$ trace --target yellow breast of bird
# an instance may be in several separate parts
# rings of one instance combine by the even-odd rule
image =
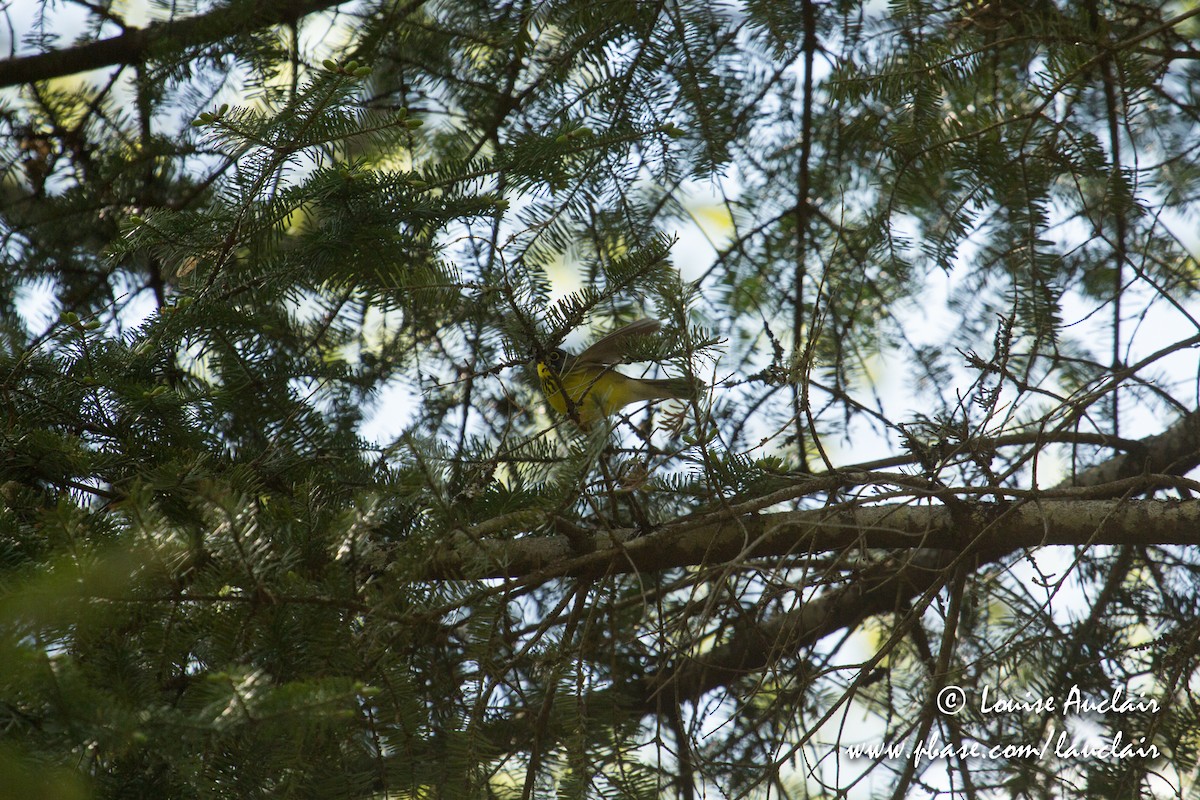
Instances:
[[[580,425],[586,427],[596,420],[606,416],[610,409],[606,409],[608,393],[600,388],[598,378],[602,376],[606,370],[593,369],[589,370],[572,370],[561,377],[544,364],[538,363],[538,371],[544,393],[553,408],[559,413],[575,417]],[[569,407],[564,396],[563,388],[571,402]]]

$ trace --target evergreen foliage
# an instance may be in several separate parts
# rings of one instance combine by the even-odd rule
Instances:
[[[449,798],[1184,797],[1196,793],[1200,721],[1190,697],[1200,663],[1200,512],[1192,506],[1200,439],[1196,391],[1200,7],[1143,2],[580,2],[240,2],[148,5],[149,27],[131,24],[121,3],[43,4],[9,26],[20,35],[0,81],[0,793],[0,798]],[[628,375],[686,377],[706,389],[693,403],[637,404],[586,430],[548,410],[531,363],[648,315],[664,332],[627,343]],[[78,42],[48,33],[67,18],[84,24]],[[1133,754],[1083,754],[1119,735]]]

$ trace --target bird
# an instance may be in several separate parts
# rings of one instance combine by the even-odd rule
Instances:
[[[621,361],[623,345],[632,337],[652,335],[661,328],[661,323],[654,319],[643,318],[610,332],[575,357],[560,347],[550,351],[536,363],[541,387],[549,403],[558,413],[567,415],[581,427],[587,429],[598,420],[610,416],[631,403],[667,399],[690,399],[696,395],[696,385],[689,378],[646,379],[627,376],[611,366]]]

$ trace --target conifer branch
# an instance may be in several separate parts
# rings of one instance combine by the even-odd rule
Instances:
[[[341,5],[345,0],[263,0],[259,2],[234,2],[204,14],[176,21],[153,23],[144,28],[129,27],[119,36],[87,43],[70,48],[0,61],[0,88],[56,78],[111,66],[136,64],[158,57],[177,53],[182,49],[212,43],[253,29],[292,22],[310,14]]]
[[[755,558],[794,558],[855,547],[906,550],[943,549],[1009,553],[1025,547],[1064,545],[1200,545],[1200,507],[1168,501],[1063,498],[1051,499],[1030,495],[1012,502],[973,505],[978,529],[962,530],[958,515],[948,506],[917,506],[907,503],[837,509],[785,512],[720,520],[679,534],[670,529],[635,539],[636,531],[608,531],[591,536],[592,553],[573,555],[581,550],[565,536],[534,537],[500,542],[474,541],[439,556],[422,580],[515,578],[526,584],[536,584],[567,575],[642,573]],[[1119,485],[1135,493],[1170,483],[1170,475],[1126,480]]]
[[[1118,544],[1153,545],[1199,543],[1190,527],[1200,520],[1200,512],[1173,503],[1116,499],[1164,487],[1194,488],[1183,476],[1200,462],[1200,413],[1189,414],[1162,433],[1141,440],[1136,449],[1119,454],[1048,491],[994,488],[925,490],[928,497],[997,494],[1010,498],[1009,506],[990,506],[999,516],[983,531],[967,535],[947,506],[882,505],[760,514],[753,510],[753,501],[732,507],[704,521],[684,520],[645,537],[632,530],[593,532],[585,548],[580,546],[581,533],[490,542],[474,536],[438,555],[426,579],[515,577],[534,583],[567,574],[644,572],[732,559],[834,551],[855,545],[876,548],[1005,549],[1051,545]],[[873,483],[900,485],[912,476],[861,472],[827,476],[804,476],[809,489],[786,496],[771,495],[769,505],[823,490]],[[907,495],[922,494],[919,485],[905,486]],[[982,515],[989,513],[989,505],[976,505]],[[1144,515],[1155,515],[1152,527]]]

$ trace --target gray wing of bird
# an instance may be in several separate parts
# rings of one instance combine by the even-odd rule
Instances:
[[[631,337],[650,335],[658,331],[661,327],[661,322],[646,317],[628,324],[609,333],[584,350],[577,358],[577,363],[603,364],[603,365],[619,363],[622,358],[624,344]]]

